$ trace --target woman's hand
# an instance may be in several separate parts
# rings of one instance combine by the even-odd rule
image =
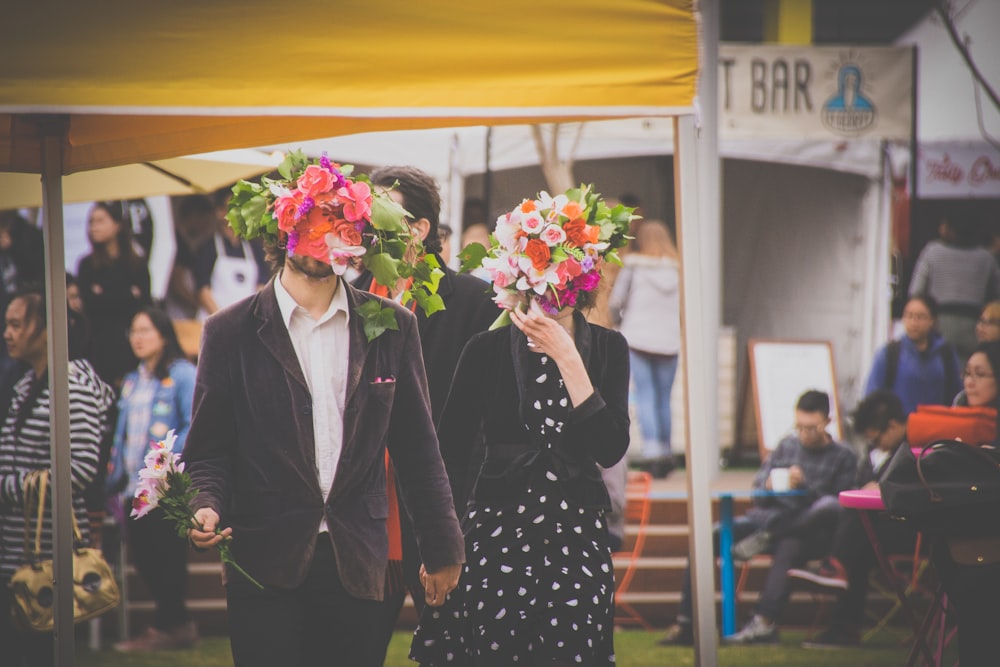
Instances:
[[[573,338],[567,330],[554,319],[546,315],[537,302],[532,301],[526,313],[516,309],[510,310],[510,316],[513,324],[527,336],[529,349],[534,352],[547,355],[558,363],[573,356],[579,357]]]
[[[579,405],[594,393],[594,389],[584,364],[570,332],[555,319],[546,315],[539,305],[533,301],[527,312],[523,313],[516,309],[511,311],[511,321],[527,336],[528,346],[532,351],[548,355],[557,365],[573,407]],[[563,315],[572,319],[572,310]]]

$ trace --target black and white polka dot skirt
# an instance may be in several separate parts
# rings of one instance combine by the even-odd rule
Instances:
[[[615,663],[613,643],[614,584],[611,558],[603,512],[573,506],[560,496],[558,486],[547,475],[544,481],[527,490],[520,505],[501,509],[481,508],[470,513],[466,544],[467,561],[458,587],[441,608],[425,607],[411,646],[410,658],[427,666],[463,665],[481,667],[542,664],[605,666]]]

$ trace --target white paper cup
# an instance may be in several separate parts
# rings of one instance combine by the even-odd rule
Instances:
[[[790,490],[790,485],[789,468],[775,468],[770,471],[770,480],[772,490],[776,492],[784,492]]]

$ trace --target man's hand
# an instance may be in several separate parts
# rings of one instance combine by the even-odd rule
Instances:
[[[437,607],[443,604],[447,595],[457,586],[462,568],[461,564],[448,565],[432,573],[428,573],[423,563],[420,568],[420,579],[425,591],[425,601],[428,606]]]
[[[203,528],[192,527],[188,532],[189,539],[196,548],[207,549],[230,537],[233,529],[227,528],[219,533],[215,532],[219,522],[219,516],[213,509],[206,507],[195,511],[195,521]]]
[[[794,489],[798,488],[804,484],[804,476],[802,468],[797,465],[792,465],[789,469],[789,482],[790,488]]]

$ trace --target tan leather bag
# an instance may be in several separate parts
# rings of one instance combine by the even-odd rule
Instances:
[[[42,632],[54,630],[53,560],[40,558],[43,520],[49,476],[48,470],[32,472],[24,481],[25,549],[29,562],[16,571],[10,583],[14,601],[11,612],[15,623],[24,628]],[[83,543],[75,515],[71,513],[74,533],[73,568],[74,623],[86,621],[117,607],[121,598],[118,586],[112,571],[99,550],[77,546]],[[29,537],[33,507],[35,512],[35,532],[33,548]]]

